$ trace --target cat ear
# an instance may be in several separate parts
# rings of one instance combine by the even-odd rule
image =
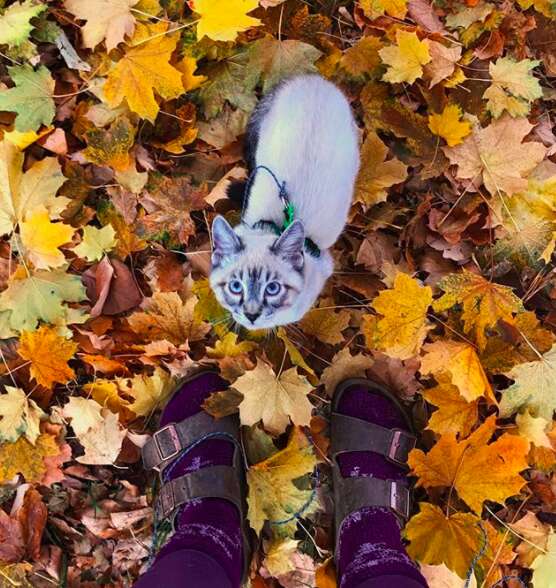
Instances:
[[[224,217],[219,215],[214,220],[212,226],[213,249],[212,258],[212,262],[213,266],[218,266],[222,259],[239,253],[244,247],[241,240]]]
[[[304,227],[302,221],[296,220],[284,231],[271,247],[271,251],[287,260],[293,265],[294,269],[299,270],[303,269],[304,260],[303,251],[305,238]]]

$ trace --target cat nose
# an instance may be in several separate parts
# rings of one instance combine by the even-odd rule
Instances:
[[[260,311],[256,312],[246,312],[244,313],[247,318],[252,322],[250,323],[254,323],[261,313]]]

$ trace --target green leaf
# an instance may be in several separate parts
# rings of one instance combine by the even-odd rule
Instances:
[[[110,251],[116,245],[115,232],[112,226],[109,224],[100,229],[92,226],[85,226],[83,229],[83,238],[80,244],[74,248],[74,252],[80,257],[84,258],[88,261],[96,261],[101,259],[106,251]]]
[[[9,326],[16,331],[26,330],[31,331],[36,330],[39,320],[49,323],[55,323],[64,318],[68,309],[62,302],[77,302],[86,299],[85,289],[79,277],[69,274],[62,270],[54,271],[38,271],[29,277],[11,281],[7,289],[0,294],[0,311],[12,311],[9,320]]]
[[[31,31],[35,27],[29,22],[32,18],[37,16],[48,7],[44,4],[34,4],[31,0],[27,0],[22,3],[14,3],[7,8],[0,17],[0,44],[6,44],[10,47],[18,46],[27,40]]]
[[[17,113],[15,124],[15,130],[22,132],[29,131],[37,131],[41,125],[50,125],[55,115],[55,105],[52,96],[55,84],[49,70],[41,65],[36,72],[30,65],[8,67],[9,73],[16,87],[0,92],[0,110]]]

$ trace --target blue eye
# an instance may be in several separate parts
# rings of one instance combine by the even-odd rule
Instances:
[[[281,290],[281,286],[279,282],[275,281],[270,281],[267,285],[265,290],[267,295],[271,296],[275,296],[279,294]]]
[[[228,284],[228,288],[231,293],[235,295],[240,295],[243,291],[243,286],[240,280],[234,279],[236,280],[231,280]]]

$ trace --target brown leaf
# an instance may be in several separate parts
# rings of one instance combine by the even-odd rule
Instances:
[[[207,413],[217,419],[237,413],[239,409],[239,405],[243,399],[243,395],[233,388],[226,389],[228,390],[213,392],[203,402],[202,407]]]
[[[15,563],[21,561],[25,554],[25,542],[21,522],[17,519],[12,518],[2,509],[0,509],[0,562],[5,563]]]
[[[39,492],[33,488],[29,488],[25,494],[23,504],[16,514],[21,526],[27,554],[32,560],[39,560],[41,553],[41,540],[46,524],[48,512],[46,507]]]

